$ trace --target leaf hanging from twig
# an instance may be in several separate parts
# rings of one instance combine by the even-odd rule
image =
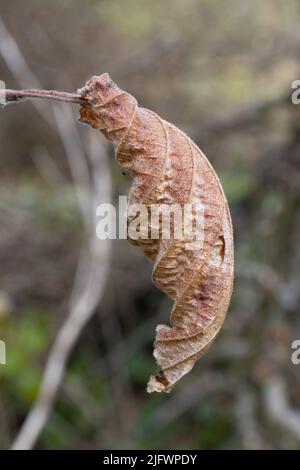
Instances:
[[[133,176],[133,183],[129,195],[129,208],[135,204],[144,204],[149,210],[155,204],[191,206],[190,218],[194,226],[198,216],[197,208],[202,207],[203,213],[202,238],[187,239],[184,233],[181,238],[172,237],[168,239],[162,236],[156,239],[128,239],[142,250],[153,262],[153,283],[174,301],[170,322],[172,326],[158,325],[154,347],[154,356],[159,366],[159,372],[150,378],[148,385],[148,392],[170,391],[173,385],[184,375],[191,370],[195,363],[207,350],[214,340],[222,325],[227,311],[232,291],[233,277],[233,243],[231,219],[225,196],[217,176],[206,157],[187,135],[152,112],[139,106],[133,96],[119,89],[107,73],[89,80],[84,88],[78,91],[86,101],[80,109],[81,120],[99,130],[116,145],[116,160]],[[161,236],[164,228],[159,225],[159,232]],[[153,228],[150,221],[149,234]]]

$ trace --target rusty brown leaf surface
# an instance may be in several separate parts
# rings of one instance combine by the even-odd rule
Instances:
[[[194,208],[201,206],[203,210],[202,241],[186,239],[184,234],[181,238],[166,239],[162,236],[157,239],[129,239],[130,242],[139,247],[154,264],[153,271],[153,283],[175,302],[171,314],[170,325],[157,325],[154,347],[154,355],[159,367],[157,374],[151,376],[147,388],[148,392],[169,392],[177,381],[191,370],[199,358],[207,351],[221,328],[226,315],[232,291],[233,281],[233,239],[231,218],[227,202],[217,175],[204,154],[186,134],[151,111],[139,106],[135,98],[119,88],[110,78],[107,73],[91,78],[79,92],[86,100],[87,104],[82,105],[80,112],[80,120],[101,131],[116,146],[116,159],[133,178],[133,182],[128,199],[129,214],[132,204],[144,204],[148,209],[154,204],[178,204],[182,207],[189,203],[193,208],[191,215],[193,224],[198,214]]]

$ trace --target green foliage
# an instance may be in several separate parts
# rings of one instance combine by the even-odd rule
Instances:
[[[17,411],[21,413],[25,412],[36,397],[39,385],[42,370],[41,355],[45,350],[45,345],[47,345],[49,340],[49,321],[47,315],[38,309],[33,309],[20,312],[20,318],[10,318],[2,319],[0,323],[1,329],[1,335],[7,346],[7,364],[0,369],[0,379],[1,387],[7,398],[16,403]]]

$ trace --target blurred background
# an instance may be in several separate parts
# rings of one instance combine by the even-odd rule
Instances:
[[[95,241],[95,208],[100,202],[118,201],[118,196],[126,194],[131,182],[114,160],[113,151],[98,133],[76,122],[78,110],[75,105],[28,102],[0,109],[0,220],[0,337],[7,345],[7,365],[0,365],[0,448],[14,447],[51,449],[300,449],[300,365],[293,365],[291,343],[300,337],[299,293],[300,263],[300,128],[299,107],[290,103],[291,83],[300,77],[300,1],[218,0],[127,0],[121,1],[96,0],[0,1],[0,77],[8,88],[49,88],[74,91],[93,75],[108,72],[116,83],[137,97],[139,102],[186,131],[207,155],[220,177],[231,208],[235,234],[236,275],[233,298],[223,330],[208,353],[169,395],[147,394],[145,388],[150,373],[157,369],[151,352],[156,325],[169,319],[171,304],[151,283],[151,264],[124,240]]]

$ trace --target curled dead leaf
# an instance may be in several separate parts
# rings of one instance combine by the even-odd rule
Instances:
[[[151,377],[148,384],[147,392],[168,392],[179,379],[191,370],[197,360],[206,352],[218,333],[223,323],[231,297],[233,281],[233,240],[231,219],[228,205],[218,178],[209,161],[195,144],[186,134],[151,111],[140,107],[133,96],[121,90],[110,78],[107,73],[100,76],[91,78],[79,92],[86,100],[80,111],[80,120],[101,131],[116,147],[116,159],[133,178],[133,183],[129,195],[129,207],[138,203],[150,208],[154,204],[178,204],[182,207],[187,204],[191,204],[193,208],[190,216],[195,223],[197,217],[196,209],[200,204],[203,208],[202,243],[194,243],[192,250],[183,234],[182,238],[137,239],[129,239],[130,242],[142,249],[145,255],[153,261],[153,283],[174,301],[170,322],[172,326],[158,325],[154,347],[154,356],[159,366],[159,372]]]

